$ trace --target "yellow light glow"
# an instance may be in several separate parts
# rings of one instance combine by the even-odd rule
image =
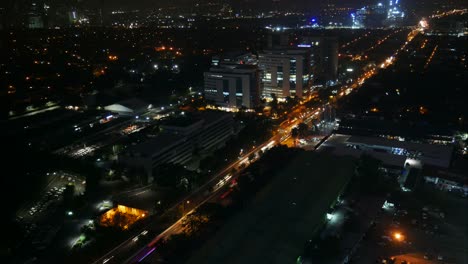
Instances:
[[[400,232],[396,232],[395,234],[394,232],[394,238],[398,241],[402,241],[403,240],[403,236]]]

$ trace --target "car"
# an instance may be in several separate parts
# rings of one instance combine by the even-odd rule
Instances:
[[[113,256],[110,257],[105,259],[104,259],[102,263],[104,264],[108,262],[113,258],[115,257]]]
[[[392,242],[390,241],[394,241],[393,240],[391,237],[387,236],[381,236],[382,239]]]
[[[441,261],[444,260],[443,256],[439,254],[437,257],[437,260]]]
[[[431,255],[430,254],[426,252],[426,254],[425,252],[423,258],[424,256],[424,259],[428,260],[432,259]]]

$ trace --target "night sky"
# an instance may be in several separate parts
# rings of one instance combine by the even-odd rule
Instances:
[[[147,7],[151,8],[152,7],[177,6],[190,6],[202,2],[223,2],[222,0],[211,0],[213,1],[205,0],[134,0],[130,1],[126,0],[83,0],[88,5],[92,5],[94,6],[102,2],[105,6],[110,8],[121,7],[130,8]],[[362,1],[358,0],[280,0],[279,4],[282,8],[293,9],[317,9],[319,8],[328,2],[336,3],[337,5],[344,6],[356,7],[364,5],[367,2],[373,2],[369,0]],[[230,3],[232,6],[237,7],[250,8],[264,10],[271,10],[272,4],[272,0],[225,0],[225,2]]]
[[[112,9],[117,8],[131,9],[140,8],[151,8],[149,9],[172,6],[170,7],[179,6],[188,7],[193,6],[197,3],[218,2],[223,2],[228,3],[237,10],[241,9],[266,10],[272,10],[273,0],[130,0],[132,1],[126,0],[0,0],[0,7],[10,7],[20,2],[25,3],[32,1],[42,2],[42,1],[51,3],[58,2],[62,3],[65,2],[78,2],[79,6],[87,8],[98,7],[103,7]],[[354,7],[360,7],[369,3],[375,2],[378,0],[279,0],[279,7],[286,10],[294,10],[305,11],[318,10],[327,4],[327,2],[334,3],[339,6]]]

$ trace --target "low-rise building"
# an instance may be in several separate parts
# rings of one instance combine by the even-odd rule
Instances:
[[[235,132],[233,115],[231,113],[210,111],[200,113],[181,115],[177,117],[163,121],[160,127],[162,131],[158,135],[151,139],[131,147],[119,156],[119,162],[130,168],[141,169],[145,172],[150,182],[153,181],[153,169],[161,165],[169,163],[185,165],[192,160],[193,153],[197,151],[202,153],[219,147],[225,143]]]
[[[198,150],[207,151],[222,144],[234,134],[234,122],[233,115],[230,113],[214,111],[207,111],[203,112],[181,116],[177,118],[170,119],[162,123],[160,127],[163,133],[169,133],[184,136],[188,138]]]
[[[126,100],[115,103],[111,105],[105,106],[104,109],[108,111],[118,113],[122,115],[126,115],[128,116],[141,114],[151,109],[152,105],[141,100],[137,98],[131,98]]]
[[[194,148],[193,144],[187,137],[171,134],[162,133],[154,138],[131,147],[121,155],[119,155],[119,162],[120,162],[130,168],[139,169],[143,169],[147,175],[149,182],[153,182],[153,177],[152,173],[154,168],[160,165],[168,163],[183,164],[191,160]]]
[[[366,153],[382,161],[385,165],[403,168],[409,165],[415,167],[419,162],[423,165],[428,165],[443,168],[448,168],[451,162],[453,150],[453,146],[449,145],[439,145],[393,140],[376,137],[355,136],[340,134],[333,134],[327,141],[323,143],[319,150],[328,150],[337,155],[349,155],[359,157],[362,153]]]

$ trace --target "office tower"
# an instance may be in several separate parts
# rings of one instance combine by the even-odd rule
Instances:
[[[259,54],[259,67],[262,71],[263,91],[262,96],[269,98],[273,94],[282,99],[291,96],[296,96],[300,98],[307,94],[311,86],[312,67],[311,53],[310,49],[294,49],[281,48],[277,49],[265,50]]]
[[[259,68],[255,65],[227,64],[222,64],[218,66],[210,68],[209,72],[205,72],[205,98],[220,106],[232,108],[239,108],[243,107],[250,108],[254,108],[260,101],[261,83]]]
[[[301,46],[310,47],[313,54],[314,77],[321,79],[324,83],[329,82],[335,82],[337,78],[338,74],[338,38],[334,36],[300,36]]]

